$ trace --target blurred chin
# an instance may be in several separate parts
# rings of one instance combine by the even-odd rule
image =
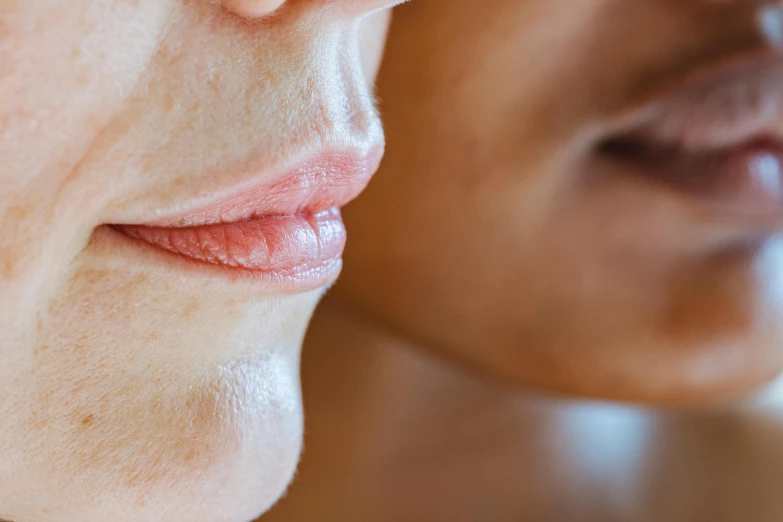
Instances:
[[[495,324],[489,349],[477,350],[475,346],[465,348],[465,353],[488,362],[487,366],[523,385],[574,395],[610,400],[668,404],[706,403],[747,396],[779,376],[783,365],[783,247],[778,238],[758,246],[728,252],[661,271],[665,276],[624,279],[619,270],[604,270],[590,286],[577,280],[586,275],[580,266],[571,266],[572,280],[563,272],[555,271],[538,283],[528,281],[526,287],[532,292],[511,309],[503,324]]]
[[[610,338],[596,344],[584,342],[572,345],[570,350],[563,350],[562,345],[552,348],[544,363],[539,356],[529,354],[513,356],[515,370],[509,371],[508,365],[493,367],[498,374],[513,380],[520,386],[572,396],[602,400],[659,405],[697,405],[726,401],[749,396],[777,378],[783,366],[777,353],[770,353],[767,337],[752,338],[697,347],[652,341],[640,341],[637,335],[625,339]],[[584,357],[589,352],[590,358]]]

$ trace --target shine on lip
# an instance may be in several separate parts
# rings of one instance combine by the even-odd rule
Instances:
[[[600,152],[650,179],[662,182],[708,205],[721,215],[756,219],[775,225],[783,216],[783,57],[776,53],[756,52],[734,57],[696,70],[647,97],[625,116],[616,132],[601,144]]]
[[[114,229],[131,238],[169,253],[199,263],[247,273],[283,283],[296,289],[308,289],[328,284],[339,274],[346,233],[338,208],[354,199],[366,186],[379,164],[381,153],[377,150],[368,155],[346,152],[326,153],[303,163],[271,182],[246,184],[232,189],[221,195],[191,204],[189,208],[158,216],[153,220],[135,224],[112,225]]]

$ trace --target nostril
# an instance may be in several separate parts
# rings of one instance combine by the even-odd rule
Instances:
[[[222,0],[221,2],[224,8],[239,16],[250,19],[254,18],[258,18],[269,15],[279,8],[286,0]]]

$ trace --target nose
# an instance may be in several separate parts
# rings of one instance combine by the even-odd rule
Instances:
[[[223,6],[228,10],[239,16],[252,19],[266,16],[277,10],[286,0],[222,0]]]
[[[221,0],[222,5],[228,10],[239,16],[252,19],[259,18],[270,15],[287,3],[310,4],[314,7],[319,6],[323,8],[329,8],[353,13],[357,15],[384,8],[391,7],[407,0]]]

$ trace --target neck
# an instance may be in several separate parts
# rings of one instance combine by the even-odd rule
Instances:
[[[545,398],[508,388],[434,356],[431,349],[364,317],[360,312],[333,299],[324,302],[312,322],[304,352],[303,377],[307,423],[306,448],[299,477],[286,500],[263,522],[324,519],[325,514],[340,514],[327,520],[377,522],[405,520],[452,521],[540,519],[577,520],[637,519],[629,509],[643,519],[647,500],[670,494],[681,496],[688,507],[674,506],[688,516],[697,516],[717,481],[725,482],[727,496],[735,499],[738,485],[752,478],[731,472],[739,457],[758,450],[754,435],[745,445],[726,439],[726,426],[758,426],[759,419],[745,415],[659,415],[632,408]],[[673,473],[681,477],[675,484],[661,478]],[[783,445],[774,445],[774,453],[783,455]]]

